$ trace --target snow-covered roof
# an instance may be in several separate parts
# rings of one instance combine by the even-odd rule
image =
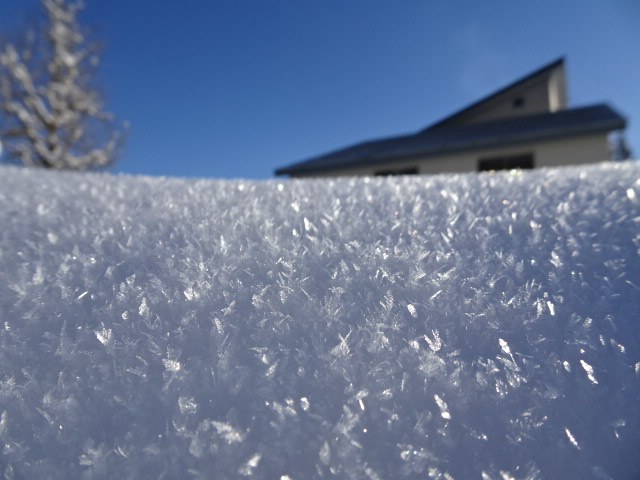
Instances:
[[[586,167],[480,174],[322,180],[196,180],[40,171],[3,167],[0,172],[0,467],[6,478],[235,478],[292,480],[315,478],[390,479],[446,479],[639,478],[640,430],[640,163],[629,162]]]

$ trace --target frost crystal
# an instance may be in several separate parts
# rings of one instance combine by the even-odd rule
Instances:
[[[571,431],[567,428],[565,428],[565,432],[568,438],[572,445],[578,449],[580,449],[580,447],[577,441]]]
[[[261,458],[261,454],[256,454],[247,460],[247,461],[238,471],[241,475],[246,476],[251,476],[253,471],[259,464]]]
[[[441,412],[441,416],[445,419],[451,419],[451,416],[448,410],[448,407],[444,400],[443,400],[436,394],[435,393],[434,398]]]
[[[79,478],[416,479],[450,480],[471,479],[640,478],[640,409],[640,240],[639,163],[614,164],[512,173],[310,180],[234,181],[135,177],[1,168],[0,178],[0,476],[8,478]]]
[[[511,355],[511,351],[509,346],[507,342],[501,338],[499,338],[499,343],[503,352],[506,354]]]
[[[100,342],[104,345],[107,345],[111,340],[112,334],[112,330],[104,327],[100,330],[95,331],[96,336]]]
[[[171,372],[176,372],[180,370],[181,366],[179,362],[174,360],[168,359],[163,359],[163,364],[166,369]]]
[[[587,376],[591,382],[595,384],[599,383],[598,382],[595,377],[593,367],[586,362],[580,358],[580,362],[583,368],[587,374]]]

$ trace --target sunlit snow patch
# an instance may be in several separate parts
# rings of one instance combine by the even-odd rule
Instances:
[[[525,172],[374,179],[239,181],[172,179],[0,169],[0,474],[7,478],[229,478],[300,480],[315,478],[358,479],[475,479],[640,478],[640,201],[640,165],[628,163]]]

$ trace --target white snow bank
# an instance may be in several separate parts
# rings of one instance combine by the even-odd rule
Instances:
[[[6,167],[0,170],[0,466],[5,478],[245,478],[286,480],[335,479],[481,479],[640,478],[640,164],[626,163],[530,172],[374,179],[234,181],[192,180],[46,172]]]

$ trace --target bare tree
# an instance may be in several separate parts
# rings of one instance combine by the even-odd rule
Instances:
[[[98,60],[98,46],[89,40],[77,20],[77,14],[84,6],[81,1],[55,0],[41,0],[47,20],[29,32],[20,42],[7,43],[0,49],[0,137],[7,152],[26,165],[50,168],[83,170],[108,166],[114,161],[123,140],[123,128],[117,127],[111,114],[104,112],[101,96],[93,84]]]

